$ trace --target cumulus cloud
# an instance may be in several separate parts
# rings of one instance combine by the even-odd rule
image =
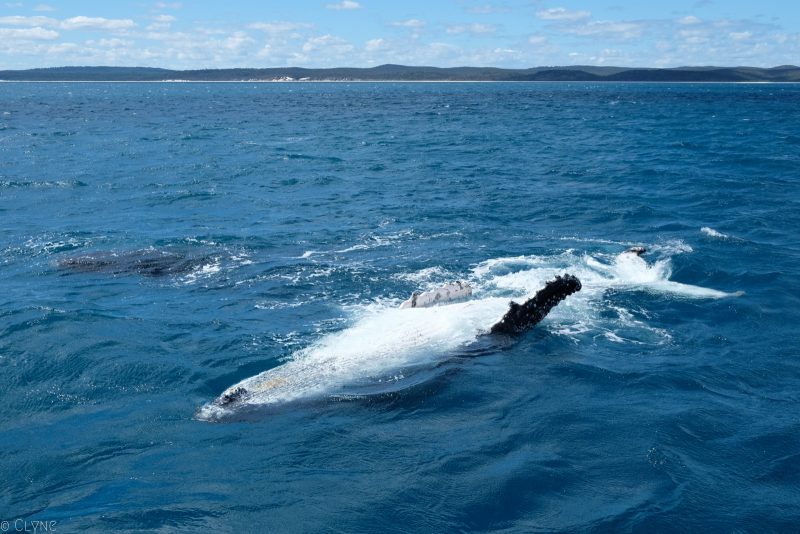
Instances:
[[[130,19],[108,19],[100,17],[95,17],[77,16],[61,21],[61,28],[69,30],[81,29],[100,30],[122,30],[132,28],[136,26],[135,22]]]
[[[587,11],[571,11],[562,7],[558,7],[539,11],[536,13],[537,17],[543,20],[562,21],[576,21],[585,19],[590,17],[591,13]]]
[[[0,24],[16,26],[30,26],[32,27],[37,26],[50,27],[57,26],[60,22],[57,20],[52,18],[41,16],[34,16],[30,17],[22,16],[7,16],[3,17],[0,17]]]
[[[743,31],[741,32],[731,32],[728,34],[731,39],[735,41],[743,41],[751,39],[753,35],[750,31]]]
[[[98,46],[104,48],[119,48],[130,47],[135,43],[131,40],[127,40],[116,38],[107,39],[91,40],[85,42],[86,46]]]
[[[385,48],[387,44],[386,40],[382,38],[373,39],[369,40],[365,43],[365,50],[369,52],[373,52],[378,51]]]
[[[634,22],[604,21],[592,21],[582,25],[571,27],[565,31],[577,35],[591,37],[604,37],[616,39],[630,39],[640,37],[645,29],[644,23]]]
[[[333,4],[327,4],[326,7],[327,9],[338,10],[351,10],[358,9],[362,6],[358,2],[351,0],[344,0],[340,2]]]
[[[696,25],[702,23],[702,20],[695,16],[691,15],[678,19],[678,23],[682,25]]]
[[[170,29],[172,24],[176,19],[176,17],[169,15],[163,14],[152,17],[153,23],[147,26],[147,30],[152,31],[166,30]]]
[[[35,27],[33,28],[0,28],[0,40],[17,41],[53,40],[58,38],[59,36],[58,32],[39,27]]]
[[[485,4],[487,5],[469,7],[465,10],[469,13],[478,14],[483,14],[506,13],[511,10],[507,7],[489,4]]]
[[[417,19],[407,19],[409,20],[393,22],[392,25],[397,27],[401,27],[413,29],[419,29],[425,26],[426,23],[424,21]]]
[[[283,21],[275,21],[273,22],[258,22],[250,24],[247,28],[258,30],[270,34],[278,34],[283,33],[296,32],[300,30],[313,28],[312,24]]]
[[[489,34],[496,32],[496,26],[488,24],[476,24],[448,26],[445,31],[450,34],[458,34],[469,33],[474,35]]]
[[[344,54],[352,51],[354,47],[346,41],[338,37],[328,34],[310,38],[303,44],[302,49],[303,53],[308,53],[316,51],[323,50],[327,53],[331,53],[336,55]]]

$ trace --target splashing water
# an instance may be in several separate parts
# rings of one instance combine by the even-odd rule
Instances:
[[[441,361],[472,342],[504,315],[511,298],[522,301],[532,296],[557,274],[573,273],[583,282],[583,290],[567,299],[554,309],[546,321],[554,333],[572,336],[594,331],[614,342],[644,343],[651,337],[657,343],[669,339],[669,333],[650,327],[622,307],[602,304],[606,290],[629,291],[639,290],[688,298],[721,298],[738,295],[707,288],[670,281],[671,271],[669,258],[659,260],[650,265],[634,253],[622,253],[608,260],[588,255],[578,256],[571,250],[557,256],[522,256],[487,260],[473,268],[470,281],[475,287],[474,299],[468,301],[421,309],[399,309],[394,301],[367,304],[355,308],[351,327],[328,335],[296,353],[285,364],[244,380],[227,389],[222,395],[232,395],[242,387],[247,393],[235,407],[271,405],[341,393],[343,387],[358,383],[377,382],[405,368],[429,365]],[[200,420],[218,420],[233,409],[214,401],[202,407],[197,415]],[[613,318],[609,319],[601,312],[611,310]]]

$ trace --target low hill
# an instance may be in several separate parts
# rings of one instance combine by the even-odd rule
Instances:
[[[800,66],[786,65],[770,68],[744,67],[683,67],[666,69],[583,66],[551,67],[539,67],[527,69],[514,69],[471,67],[444,68],[423,66],[408,66],[388,64],[370,68],[343,68],[313,69],[293,67],[281,68],[253,68],[182,70],[136,67],[63,67],[0,71],[0,80],[7,81],[165,81],[174,80],[197,81],[532,81],[643,82],[800,82]]]

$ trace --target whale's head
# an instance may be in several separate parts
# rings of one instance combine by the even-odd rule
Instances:
[[[230,388],[225,391],[218,397],[212,401],[200,407],[195,415],[196,419],[212,422],[222,421],[227,419],[245,405],[252,394],[246,388],[237,385]]]
[[[248,396],[248,391],[242,386],[227,390],[214,401],[219,406],[227,406],[236,404]]]

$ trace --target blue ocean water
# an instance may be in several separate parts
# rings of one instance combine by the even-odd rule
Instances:
[[[800,85],[651,84],[6,84],[0,91],[0,521],[54,521],[58,531],[243,530],[284,532],[631,531],[792,532],[800,526],[800,297]],[[470,349],[474,334],[498,318],[496,302],[528,297],[553,275],[567,272],[582,278],[584,288],[518,341]],[[272,369],[294,369],[282,398],[244,415],[208,421],[201,409],[234,383]],[[411,292],[459,279],[474,284],[474,298],[457,306],[398,312],[397,307]],[[641,261],[621,253],[635,244],[648,247]]]

